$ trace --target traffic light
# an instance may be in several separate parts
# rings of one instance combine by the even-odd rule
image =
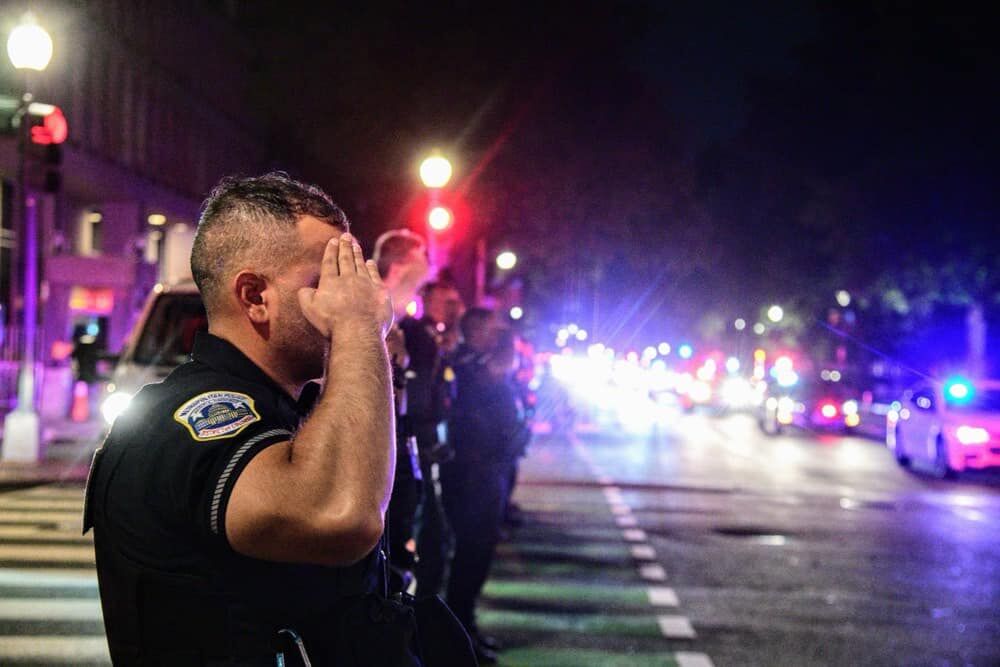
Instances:
[[[31,101],[24,101],[8,96],[0,96],[0,127],[6,133],[16,133],[22,130],[22,123],[28,124],[24,130],[29,141],[25,151],[25,158],[28,162],[29,181],[46,192],[54,193],[60,190],[62,180],[61,176],[62,150],[61,145],[68,139],[68,122],[62,110],[56,105]]]

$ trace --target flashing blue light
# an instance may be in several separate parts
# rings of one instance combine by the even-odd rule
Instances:
[[[86,326],[86,334],[92,336],[97,336],[100,330],[98,323],[91,321]]]
[[[948,402],[959,404],[964,404],[969,402],[974,398],[975,392],[975,387],[968,379],[958,376],[946,380],[945,386],[945,395]]]
[[[692,357],[693,353],[693,349],[690,345],[686,344],[682,344],[678,349],[678,355],[684,359],[688,359]]]

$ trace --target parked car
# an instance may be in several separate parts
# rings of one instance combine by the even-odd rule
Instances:
[[[148,298],[141,315],[133,328],[123,352],[114,370],[101,405],[102,415],[109,426],[124,410],[134,395],[146,384],[162,380],[176,367],[188,359],[192,349],[196,333],[207,330],[207,318],[201,296],[193,282],[187,281],[172,286],[157,285]]]
[[[960,378],[954,378],[945,382],[924,382],[908,390],[887,415],[886,443],[902,466],[928,467],[937,476],[948,477],[967,469],[980,469],[1000,465],[1000,380],[984,380],[973,382]]]

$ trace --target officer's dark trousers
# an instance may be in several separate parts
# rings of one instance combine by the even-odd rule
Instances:
[[[387,513],[389,557],[389,563],[395,571],[390,573],[390,593],[401,592],[405,583],[397,571],[412,571],[414,567],[412,552],[406,550],[406,544],[413,536],[413,528],[420,491],[419,481],[415,477],[406,444],[397,448],[397,454],[394,485],[392,490]]]
[[[416,567],[416,575],[417,581],[416,596],[420,597],[443,593],[443,586],[454,548],[454,539],[443,504],[441,484],[434,473],[434,464],[422,463],[423,485],[423,492],[416,522],[416,536],[418,560]]]
[[[454,461],[442,466],[442,490],[445,509],[455,537],[455,547],[447,589],[447,601],[453,612],[471,633],[475,629],[475,604],[488,575],[498,541],[500,524],[506,504],[509,475],[507,465],[501,461],[477,461],[461,460],[460,454]]]

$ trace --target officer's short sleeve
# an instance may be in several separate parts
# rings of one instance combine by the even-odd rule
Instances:
[[[178,441],[178,486],[172,494],[181,514],[194,524],[195,531],[203,537],[226,546],[225,514],[230,495],[237,479],[255,455],[269,446],[292,439],[292,432],[269,396],[228,389],[201,392],[188,398],[173,412],[170,427],[175,433]]]

